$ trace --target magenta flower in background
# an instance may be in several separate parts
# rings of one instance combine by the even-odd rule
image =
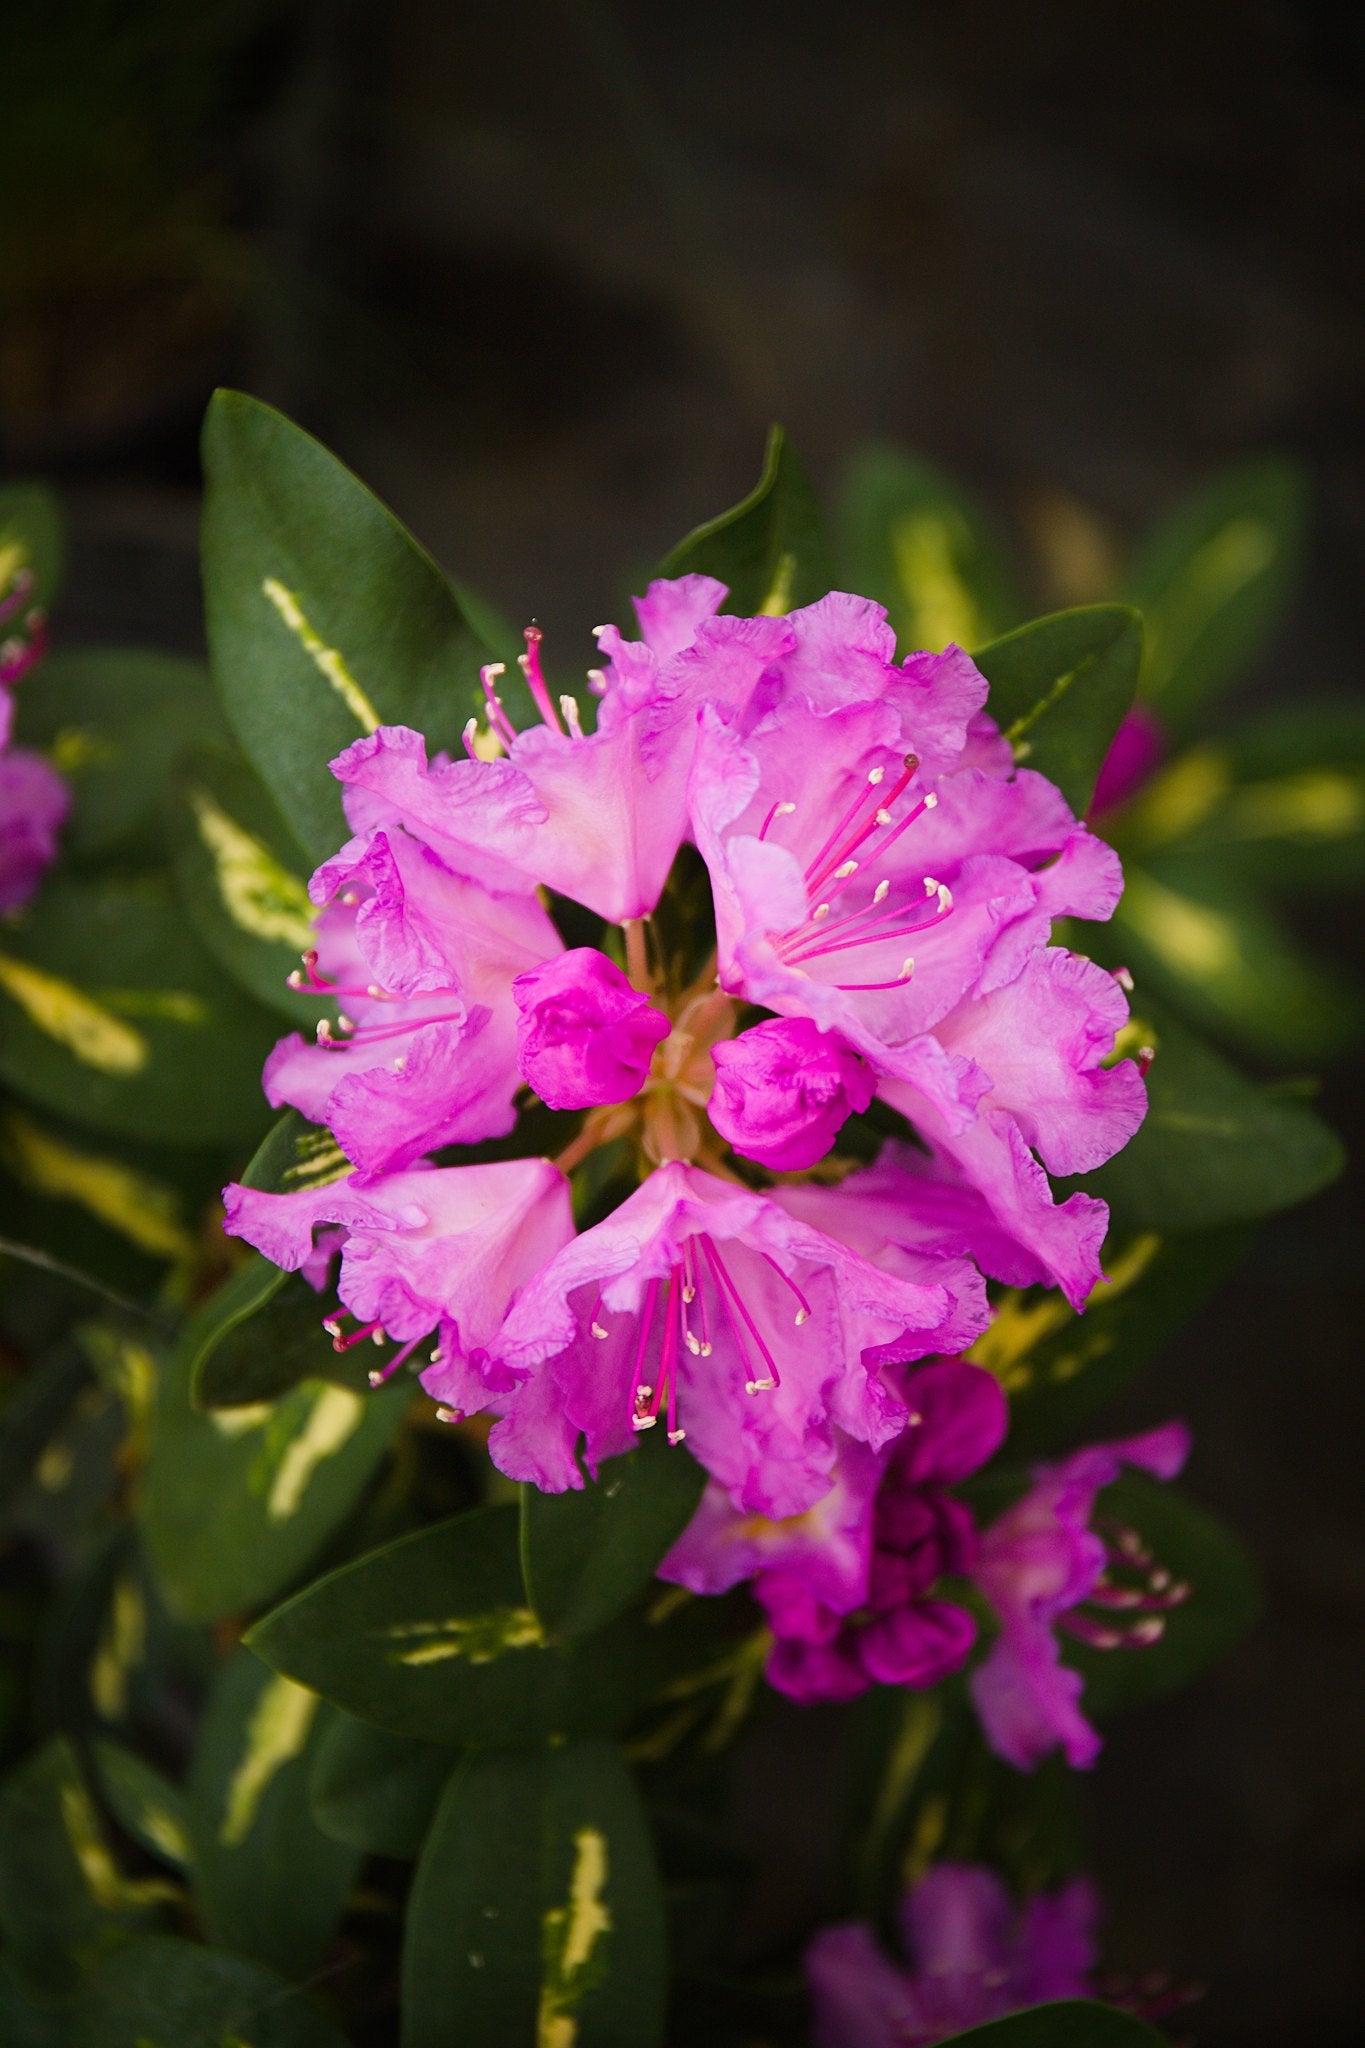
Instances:
[[[70,806],[70,795],[64,780],[41,756],[24,747],[0,751],[0,913],[20,908],[30,899],[58,851],[59,833]]]
[[[669,1034],[669,1021],[605,954],[585,946],[565,953],[516,977],[511,990],[518,1010],[517,1059],[521,1074],[549,1107],[563,1111],[625,1102],[643,1085],[656,1046]]]
[[[1123,719],[1100,769],[1090,807],[1090,816],[1097,817],[1125,802],[1146,783],[1165,755],[1167,744],[1165,733],[1152,708],[1140,702],[1134,704]]]
[[[1129,1464],[1167,1480],[1179,1473],[1189,1451],[1189,1434],[1183,1423],[1173,1422],[1146,1434],[1081,1450],[1064,1460],[1036,1467],[1031,1490],[983,1533],[973,1576],[999,1618],[1000,1631],[986,1659],[971,1676],[971,1694],[989,1743],[1012,1765],[1029,1770],[1059,1744],[1072,1767],[1089,1767],[1098,1755],[1102,1738],[1080,1712],[1081,1675],[1061,1663],[1057,1629],[1099,1649],[1139,1648],[1160,1638],[1166,1613],[1189,1593],[1149,1557],[1135,1532],[1092,1527],[1096,1497]]]
[[[1091,1882],[1082,1877],[1016,1906],[1000,1877],[985,1867],[943,1862],[917,1881],[901,1903],[898,1932],[908,1961],[900,1966],[885,1956],[867,1925],[855,1923],[823,1929],[806,1950],[805,1975],[812,2002],[814,2048],[926,2048],[959,2032],[1040,2003],[1091,1996],[1099,1902]]]

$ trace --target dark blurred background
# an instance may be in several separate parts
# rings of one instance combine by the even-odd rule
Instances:
[[[195,550],[198,421],[213,383],[234,382],[282,405],[360,471],[456,575],[551,634],[562,669],[589,661],[589,631],[685,529],[740,496],[757,475],[767,422],[780,417],[826,493],[859,442],[886,437],[956,473],[1012,534],[1039,607],[1102,587],[1115,554],[1200,477],[1241,455],[1282,449],[1307,464],[1315,502],[1308,574],[1296,614],[1248,697],[1358,688],[1365,475],[1360,441],[1365,17],[1337,6],[1148,0],[1141,9],[1099,10],[1078,0],[715,4],[668,10],[633,0],[530,0],[500,8],[441,0],[53,0],[10,24],[0,145],[0,460],[60,485],[74,534],[57,644],[135,640],[193,653],[201,647]],[[1127,1402],[1126,1421],[1184,1412],[1197,1428],[1193,1487],[1250,1535],[1265,1574],[1269,1614],[1255,1639],[1197,1692],[1115,1728],[1093,1788],[1094,1835],[1119,1968],[1159,1966],[1212,1987],[1192,2029],[1203,2044],[1347,2041],[1359,2001],[1365,1814],[1361,1712],[1365,1547],[1359,1520],[1362,1203],[1357,1182],[1268,1227],[1247,1270]],[[806,1885],[800,1806],[761,1847],[786,1892]],[[1360,1147],[1362,1094],[1355,1066],[1326,1076],[1324,1108]],[[1309,902],[1304,927],[1341,953],[1352,935]]]

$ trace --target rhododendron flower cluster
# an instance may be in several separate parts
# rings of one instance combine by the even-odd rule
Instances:
[[[986,710],[987,682],[960,649],[898,660],[882,608],[839,592],[783,618],[724,615],[722,585],[694,574],[652,586],[638,605],[640,638],[600,628],[595,712],[547,687],[535,628],[520,666],[540,723],[516,730],[494,664],[482,672],[487,721],[469,720],[462,759],[430,754],[419,732],[381,725],[334,761],[353,837],[312,878],[317,937],[295,984],[338,1004],[313,1041],[286,1037],[266,1063],[266,1094],[330,1129],[348,1165],[341,1179],[288,1194],[228,1189],[228,1228],[320,1285],[339,1248],[335,1343],[394,1342],[378,1381],[411,1361],[448,1421],[487,1413],[491,1457],[512,1478],[564,1491],[655,1427],[708,1475],[700,1510],[661,1569],[698,1594],[750,1580],[771,1626],[770,1678],[794,1697],[846,1697],[871,1682],[930,1685],[964,1663],[982,1591],[1003,1623],[978,1698],[991,1738],[1024,1761],[1038,1746],[1006,1731],[1002,1693],[1060,1607],[1039,1608],[1021,1558],[1027,1505],[982,1537],[958,1488],[999,1448],[1008,1417],[991,1375],[960,1359],[991,1319],[986,1280],[1057,1287],[1079,1309],[1099,1277],[1105,1206],[1083,1192],[1057,1202],[1047,1177],[1095,1168],[1129,1139],[1146,1107],[1139,1068],[1113,1054],[1128,1008],[1119,979],[1050,941],[1055,918],[1108,918],[1122,887],[1118,862],[1042,776],[1017,763]],[[552,1158],[519,1140],[561,1118]],[[492,1161],[443,1160],[444,1148],[492,1144]],[[1066,1576],[1065,1607],[1096,1594]],[[860,1119],[864,1141],[841,1151],[849,1118]],[[892,1139],[868,1144],[873,1105]]]

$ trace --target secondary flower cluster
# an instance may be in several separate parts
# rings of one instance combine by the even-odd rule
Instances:
[[[57,852],[57,835],[69,807],[69,792],[58,773],[36,752],[10,745],[14,711],[13,689],[46,649],[46,625],[43,613],[33,602],[33,573],[23,561],[0,563],[0,732],[0,913],[19,908],[28,901]]]
[[[784,618],[721,615],[722,585],[691,575],[649,587],[635,641],[602,627],[593,730],[575,698],[551,696],[533,628],[520,666],[540,723],[515,730],[493,665],[482,672],[488,723],[467,725],[463,758],[430,757],[420,733],[381,727],[334,761],[353,836],[312,878],[317,942],[295,983],[340,1005],[313,1042],[286,1037],[264,1070],[268,1099],[329,1127],[349,1166],[337,1180],[284,1195],[229,1187],[226,1227],[318,1284],[340,1248],[335,1343],[394,1343],[379,1380],[414,1358],[445,1419],[489,1413],[491,1457],[511,1477],[561,1491],[657,1425],[710,1476],[701,1509],[662,1570],[699,1593],[751,1579],[772,1626],[771,1680],[799,1697],[845,1696],[872,1681],[930,1684],[962,1664],[976,1636],[972,1609],[939,1585],[974,1578],[1006,1625],[980,1683],[992,1737],[1033,1758],[1000,1663],[1047,1691],[1032,1630],[1111,1590],[1104,1562],[1035,1598],[1017,1509],[982,1540],[955,1488],[995,1452],[1007,1425],[999,1385],[960,1357],[989,1322],[985,1280],[1058,1286],[1079,1309],[1098,1277],[1105,1207],[1084,1193],[1056,1203],[1047,1177],[1095,1168],[1132,1135],[1146,1106],[1138,1067],[1111,1056],[1128,1007],[1115,977],[1049,941],[1055,917],[1108,918],[1122,886],[1118,863],[1044,778],[1016,764],[985,709],[986,680],[959,649],[898,662],[882,608],[838,592]],[[652,920],[684,845],[706,865],[714,923],[665,955]],[[442,1148],[508,1140],[530,1098],[581,1118],[555,1161],[501,1144],[492,1163],[438,1164]],[[836,1151],[842,1126],[878,1099],[914,1130],[859,1170]],[[558,897],[586,912],[598,944],[566,946],[550,908]],[[575,1227],[575,1180],[598,1220]]]

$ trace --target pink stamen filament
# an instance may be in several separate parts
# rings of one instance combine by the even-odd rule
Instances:
[[[465,1020],[465,1012],[461,1011],[434,1014],[383,1025],[354,1027],[348,1018],[339,1020],[339,1027],[344,1035],[336,1037],[326,1019],[317,1027],[317,1043],[325,1049],[338,1050],[357,1045],[370,1046],[408,1036],[427,1025],[447,1022],[460,1023]]]
[[[489,727],[509,748],[515,741],[517,734],[494,687],[495,679],[505,673],[505,665],[501,663],[491,663],[483,666],[480,671],[480,680],[484,690]]]
[[[324,976],[318,970],[318,952],[313,948],[302,954],[303,970],[294,970],[287,978],[290,986],[304,993],[359,1000],[391,1001],[396,999],[391,993],[375,984],[361,985],[339,983]]]
[[[526,652],[517,658],[531,694],[546,725],[560,736],[565,736],[564,729],[545,682],[540,664],[540,644],[543,636],[540,627],[532,625],[525,628]]]
[[[763,1257],[795,1297],[798,1303],[798,1312],[795,1319],[798,1328],[809,1319],[813,1312],[810,1304],[804,1293],[771,1255],[764,1252]]]
[[[415,1350],[432,1334],[428,1331],[411,1340],[401,1347],[382,1367],[371,1371],[368,1375],[370,1386],[377,1388],[390,1380],[406,1362]]]
[[[741,1317],[769,1370],[770,1384],[774,1389],[781,1384],[778,1368],[724,1263],[718,1251],[709,1237],[703,1236],[700,1241],[703,1252],[716,1277],[723,1298]],[[759,1375],[750,1372],[749,1386],[752,1391],[767,1390]]]
[[[818,893],[824,883],[868,839],[889,822],[890,808],[907,787],[918,767],[917,757],[911,755],[906,757],[903,773],[891,790],[883,794],[879,788],[874,788],[871,794],[874,807],[872,816],[851,839],[831,847],[829,842],[806,873],[807,888],[812,895]],[[830,837],[836,841],[869,798],[864,792],[855,808]],[[925,806],[922,801],[911,817],[918,815]],[[902,828],[909,820],[902,820]]]
[[[842,938],[829,939],[819,927],[812,937],[802,939],[796,947],[780,952],[785,965],[792,966],[819,957],[903,937],[914,936],[931,928],[950,914],[952,906],[950,897],[945,906],[940,898],[931,912],[927,903],[922,909],[926,912],[912,922],[886,925],[893,918],[910,918],[914,915],[899,904],[889,907],[861,933],[846,932]]]
[[[376,1320],[359,1327],[352,1333],[343,1336],[340,1327],[340,1313],[350,1313],[341,1312],[324,1320],[323,1329],[332,1338],[332,1349],[339,1354],[347,1351],[378,1333],[377,1341],[384,1341],[382,1322]]]

